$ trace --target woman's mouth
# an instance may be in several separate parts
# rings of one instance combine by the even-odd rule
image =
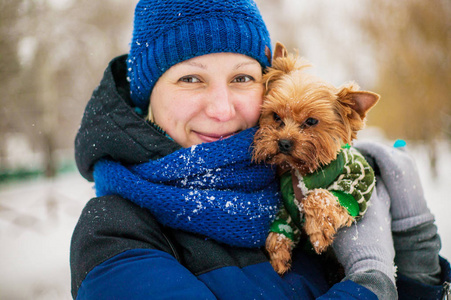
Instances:
[[[223,133],[225,134],[207,133],[203,133],[194,131],[195,134],[205,143],[212,142],[228,138],[234,135],[237,132]]]

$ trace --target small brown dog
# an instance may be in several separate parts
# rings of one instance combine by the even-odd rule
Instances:
[[[309,237],[311,244],[317,253],[323,252],[332,242],[336,231],[343,226],[350,226],[355,219],[363,215],[375,183],[373,170],[356,150],[348,146],[364,126],[366,114],[379,101],[379,96],[373,92],[359,91],[355,84],[349,84],[339,89],[303,71],[309,65],[299,57],[289,54],[283,44],[277,43],[275,48],[273,63],[263,78],[266,88],[259,128],[254,139],[253,159],[258,162],[264,162],[277,165],[280,174],[288,175],[288,179],[281,182],[281,189],[288,188],[288,200],[284,199],[284,206],[275,221],[266,242],[266,247],[275,270],[282,275],[290,268],[292,249],[299,238],[301,227]]]

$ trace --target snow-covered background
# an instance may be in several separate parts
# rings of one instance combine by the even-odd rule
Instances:
[[[71,299],[70,289],[69,248],[71,235],[80,213],[84,205],[94,193],[91,184],[86,181],[77,173],[69,173],[52,180],[39,179],[0,187],[0,299],[6,300],[13,299]],[[433,180],[429,167],[427,152],[422,146],[408,143],[411,152],[415,155],[430,208],[436,216],[438,228],[442,238],[442,256],[451,258],[451,213],[451,149],[449,144],[443,143],[439,144],[438,171],[438,177]],[[392,143],[376,135],[371,138],[381,140],[386,143]],[[362,140],[368,138],[364,133]],[[373,135],[371,128],[368,135]]]

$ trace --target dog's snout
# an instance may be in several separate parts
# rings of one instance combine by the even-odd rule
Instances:
[[[278,141],[278,145],[280,152],[284,153],[288,153],[292,150],[293,144],[293,142],[291,140],[287,139],[281,139]]]

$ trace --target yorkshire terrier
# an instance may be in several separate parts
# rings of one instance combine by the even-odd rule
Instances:
[[[302,71],[310,65],[300,57],[288,53],[284,45],[277,43],[275,48],[272,67],[268,69],[263,78],[266,88],[259,127],[254,139],[253,159],[257,162],[264,162],[276,165],[281,176],[281,185],[283,204],[272,226],[266,242],[266,247],[273,267],[281,275],[290,268],[292,250],[300,239],[301,233],[306,233],[314,250],[319,254],[326,250],[333,240],[335,234],[339,228],[350,225],[364,214],[375,183],[374,172],[359,152],[348,145],[357,137],[357,132],[364,127],[367,112],[378,102],[379,96],[373,92],[361,91],[354,82],[338,88]]]

